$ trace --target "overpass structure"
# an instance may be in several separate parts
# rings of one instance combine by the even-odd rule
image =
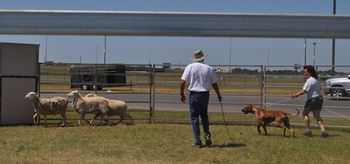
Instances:
[[[192,36],[215,37],[261,37],[284,38],[350,38],[350,16],[332,15],[309,15],[287,14],[249,14],[227,13],[199,13],[177,12],[134,12],[102,11],[66,11],[62,10],[58,11],[52,10],[0,10],[0,34],[19,34],[42,35],[131,35],[140,36]]]

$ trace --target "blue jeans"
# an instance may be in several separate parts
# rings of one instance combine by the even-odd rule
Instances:
[[[206,137],[210,137],[211,135],[209,131],[209,125],[208,112],[209,92],[192,92],[191,90],[189,98],[189,103],[191,122],[194,136],[195,144],[197,144],[201,143],[200,136],[199,120],[199,116],[200,116],[202,123],[203,129]]]

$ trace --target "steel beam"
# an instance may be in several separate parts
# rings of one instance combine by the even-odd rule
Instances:
[[[255,14],[219,13],[197,13],[175,12],[131,12],[97,11],[63,11],[23,10],[0,10],[0,34],[27,34],[42,35],[46,34],[51,35],[127,35],[150,36],[194,36],[217,37],[268,37],[291,38],[350,38],[350,16],[330,15],[305,15]]]

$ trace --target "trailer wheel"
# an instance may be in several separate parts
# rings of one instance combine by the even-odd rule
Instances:
[[[92,85],[92,89],[94,90],[98,90],[98,86],[96,85]]]
[[[84,90],[85,91],[89,89],[89,87],[85,84],[83,85],[81,85],[81,90]]]
[[[101,90],[103,88],[97,85],[93,85],[92,88],[94,90]]]

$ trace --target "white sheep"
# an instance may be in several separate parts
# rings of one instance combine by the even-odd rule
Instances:
[[[108,117],[107,113],[109,109],[107,99],[106,99],[102,97],[82,97],[78,91],[79,90],[74,90],[76,91],[73,91],[68,94],[68,98],[72,98],[73,100],[73,107],[75,110],[75,111],[79,113],[79,117],[78,124],[79,126],[81,124],[81,120],[83,120],[90,124],[92,124],[90,122],[85,119],[84,118],[86,113],[100,113],[101,117],[101,123],[104,118],[107,118],[108,121]]]
[[[121,118],[116,124],[120,123],[125,118],[129,118],[133,124],[133,118],[129,115],[126,103],[123,101],[119,100],[107,99],[108,100],[109,110],[107,113],[108,116],[112,116],[117,115]],[[99,113],[96,113],[94,117],[90,122],[91,123],[93,123],[96,118],[97,118],[102,114],[98,112]],[[90,93],[85,96],[86,97],[100,97],[102,96],[98,96],[94,93]]]
[[[38,125],[39,123],[40,125],[40,115],[44,115],[45,124],[46,126],[47,120],[47,115],[53,115],[60,114],[62,117],[62,122],[61,126],[65,126],[66,124],[66,112],[68,103],[67,98],[63,97],[53,97],[49,99],[45,98],[39,98],[39,96],[34,92],[29,92],[25,97],[25,99],[27,99],[31,101],[33,105],[35,114],[33,116],[34,124]]]

